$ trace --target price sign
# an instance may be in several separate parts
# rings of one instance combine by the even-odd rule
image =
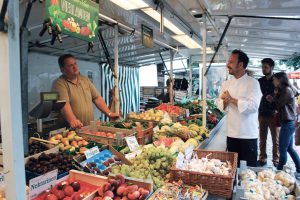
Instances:
[[[180,169],[183,168],[184,164],[184,153],[183,155],[180,151],[179,153],[176,161],[176,168]]]
[[[57,169],[55,170],[54,170],[45,174],[30,180],[29,183],[30,193],[29,191],[30,199],[32,199],[38,196],[39,194],[48,189],[50,189],[57,183],[57,179],[58,169]]]
[[[189,117],[190,116],[190,112],[189,109],[186,109],[186,117]]]
[[[155,132],[159,131],[159,126],[155,126],[153,129],[154,132],[157,133]]]
[[[131,152],[133,152],[137,150],[138,150],[139,146],[138,142],[135,136],[128,136],[130,137],[125,137],[126,142]]]
[[[99,149],[98,146],[96,146],[92,148],[85,151],[84,153],[86,157],[86,159],[88,159],[94,156],[99,153]]]

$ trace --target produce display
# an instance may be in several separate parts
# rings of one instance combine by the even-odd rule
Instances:
[[[150,109],[143,113],[129,113],[128,116],[129,119],[133,119],[149,121],[155,121],[159,122],[162,118],[163,119],[164,112],[160,110],[158,110]]]
[[[207,113],[206,111],[207,119],[207,128],[210,129],[210,130],[214,128],[219,121],[224,117],[224,113],[219,110],[213,100],[207,100]],[[178,103],[177,106],[179,106],[183,108],[188,109],[190,113],[190,115],[197,114],[201,114],[202,112],[202,108],[201,101],[197,100],[196,100],[185,103]],[[203,124],[201,120],[194,120],[191,116],[187,122],[188,124],[191,123],[195,123],[199,125]]]
[[[81,137],[77,135],[75,131],[71,131],[67,130],[61,134],[57,134],[49,138],[49,141],[58,145],[61,151],[65,151],[67,150],[71,152],[75,152],[77,150],[81,153],[82,153],[88,149],[84,146],[88,145],[88,142]]]
[[[199,185],[191,186],[185,184],[184,185],[182,181],[178,181],[178,182],[167,183],[161,188],[156,191],[153,196],[150,197],[149,200],[198,200],[206,199],[208,192],[205,190],[200,186]]]
[[[55,169],[58,169],[58,174],[60,174],[64,172],[68,172],[72,167],[72,156],[67,154],[64,152],[60,152],[58,153],[52,153],[48,154],[42,153],[38,158],[32,157],[30,157],[25,165],[25,169],[31,172],[33,172],[39,174],[44,174]]]
[[[155,108],[155,110],[161,110],[168,113],[171,118],[174,114],[177,117],[181,115],[182,115],[182,116],[186,114],[186,110],[178,106],[175,106],[170,104],[162,103],[162,104]]]
[[[241,180],[240,185],[244,188],[245,192],[245,197],[251,200],[260,200],[283,199],[292,200],[296,199],[295,196],[291,195],[294,189],[295,185],[295,178],[289,174],[283,171],[276,173],[270,169],[268,169],[261,171],[256,174],[255,172],[250,169],[246,169],[248,170],[243,170],[240,174]]]
[[[136,128],[136,127],[141,125],[143,129],[144,128],[145,129],[149,127],[149,123],[147,122],[135,122],[131,120],[130,120],[120,119],[122,120],[118,120],[113,122],[105,122],[101,123],[101,126],[105,126],[110,127],[124,129],[129,129]]]
[[[229,175],[232,170],[232,165],[229,161],[225,162],[220,161],[222,160],[216,159],[208,159],[208,156],[199,159],[197,156],[194,156],[193,158],[189,160],[190,159],[185,160],[185,161],[181,169],[189,171],[191,171],[209,174],[225,175],[225,176]]]
[[[26,157],[30,155],[33,155],[39,153],[40,153],[49,149],[49,147],[45,144],[40,142],[34,141],[33,142],[29,144],[28,154],[29,155],[25,156]]]
[[[183,141],[187,141],[188,139],[193,138],[198,141],[200,142],[204,140],[205,138],[209,137],[209,133],[207,129],[205,127],[196,125],[197,124],[183,125],[178,122],[176,123],[169,122],[165,120],[161,123],[160,124],[160,129],[155,132],[154,137],[155,138],[159,138],[164,136],[168,137],[172,137],[176,136],[182,139]]]
[[[127,181],[125,181],[125,178],[121,175],[115,175],[115,177],[109,177],[107,182],[106,182],[98,189],[96,194],[93,200],[112,200],[110,199],[119,200],[126,200],[124,199],[131,200],[146,200],[150,193],[150,191],[144,188]]]
[[[116,165],[112,166],[112,174],[122,174],[126,176],[143,179],[152,179],[154,183],[158,188],[163,186],[165,181],[170,178],[169,169],[172,165],[175,160],[170,151],[166,149],[160,148],[155,148],[153,145],[147,148],[143,148],[142,153],[140,154],[132,160],[131,159],[132,164],[131,166],[123,164],[124,165]]]
[[[65,181],[63,181],[54,186],[51,190],[47,190],[42,193],[33,200],[81,200],[88,196],[89,195],[99,187],[96,186],[80,180],[76,180],[72,178],[70,178]]]
[[[86,167],[89,171],[90,173],[102,175],[108,175],[111,171],[111,167],[114,165],[118,164],[122,164],[121,160],[116,156],[113,155],[112,152],[107,149],[105,149],[94,156],[82,162],[81,165]]]

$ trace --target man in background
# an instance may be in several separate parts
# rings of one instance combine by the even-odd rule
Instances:
[[[260,102],[258,120],[259,118],[259,134],[260,140],[259,144],[260,152],[258,163],[258,166],[263,166],[267,164],[267,158],[266,147],[268,131],[269,129],[271,134],[273,146],[273,152],[272,150],[273,157],[272,161],[274,166],[277,167],[279,160],[279,128],[277,127],[274,119],[275,115],[275,108],[276,110],[275,104],[271,103],[265,97],[269,95],[273,96],[275,87],[274,87],[272,78],[273,74],[274,65],[275,65],[274,61],[270,58],[265,58],[261,61],[262,65],[262,72],[265,76],[258,79],[260,86],[261,91],[263,95]]]

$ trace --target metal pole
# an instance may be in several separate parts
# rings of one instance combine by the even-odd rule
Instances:
[[[119,90],[119,64],[118,57],[119,59],[118,52],[119,54],[118,49],[119,42],[118,37],[119,33],[118,29],[118,25],[115,25],[115,33],[114,50],[114,69],[115,75],[114,79],[115,91],[115,111],[116,113],[120,113],[120,107]]]
[[[116,24],[121,28],[126,31],[130,33],[132,33],[136,34],[140,36],[141,34],[142,33],[138,31],[133,28],[127,26],[111,18],[99,13],[99,19],[100,19],[107,22],[114,24]],[[163,47],[165,47],[169,49],[171,49],[177,52],[178,50],[178,49],[171,46],[163,42],[156,39],[153,39],[154,42],[159,45]]]
[[[192,64],[192,56],[190,56],[188,60],[188,65],[190,70],[189,71],[189,84],[188,97],[191,97],[192,95],[192,87],[193,89],[192,85],[193,87],[192,80],[193,71]]]
[[[206,71],[206,45],[207,27],[206,18],[206,14],[203,14],[203,26],[204,26],[202,30],[202,42],[203,60],[203,75]],[[202,126],[206,127],[206,102],[207,80],[205,75],[203,76],[202,91]],[[200,76],[199,79],[200,81]],[[199,93],[200,95],[200,90]]]
[[[174,92],[173,87],[174,83],[173,74],[173,65],[174,55],[174,51],[172,50],[170,50],[170,81],[171,79],[170,84],[169,95],[170,99],[170,103],[173,104],[174,104]]]
[[[21,77],[20,75],[21,81],[21,91],[22,109],[22,113],[23,131],[24,153],[27,154],[28,152],[28,44],[29,44],[28,40],[29,36],[29,32],[27,28],[25,27],[21,27],[20,40],[20,45],[21,66],[20,64],[21,72]]]
[[[13,200],[22,200],[26,199],[25,182],[24,154],[23,145],[22,120],[21,95],[20,70],[20,57],[19,12],[19,1],[9,1],[8,6],[8,12],[7,10],[9,24],[7,34],[0,31],[0,42],[1,46],[0,51],[0,58],[1,62],[0,69],[0,92],[2,95],[0,103],[1,111],[1,122],[3,146],[3,157],[5,177],[6,192],[6,199]]]

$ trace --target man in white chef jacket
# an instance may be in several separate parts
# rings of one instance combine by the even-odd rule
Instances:
[[[221,88],[217,104],[219,109],[225,111],[227,114],[226,130],[227,136],[227,150],[230,152],[238,152],[238,160],[246,160],[248,166],[257,166],[257,140],[259,132],[258,125],[258,110],[262,94],[260,89],[259,82],[255,79],[247,75],[246,70],[249,60],[248,56],[242,51],[238,50],[233,50],[227,64],[228,71],[232,78],[224,82]]]

